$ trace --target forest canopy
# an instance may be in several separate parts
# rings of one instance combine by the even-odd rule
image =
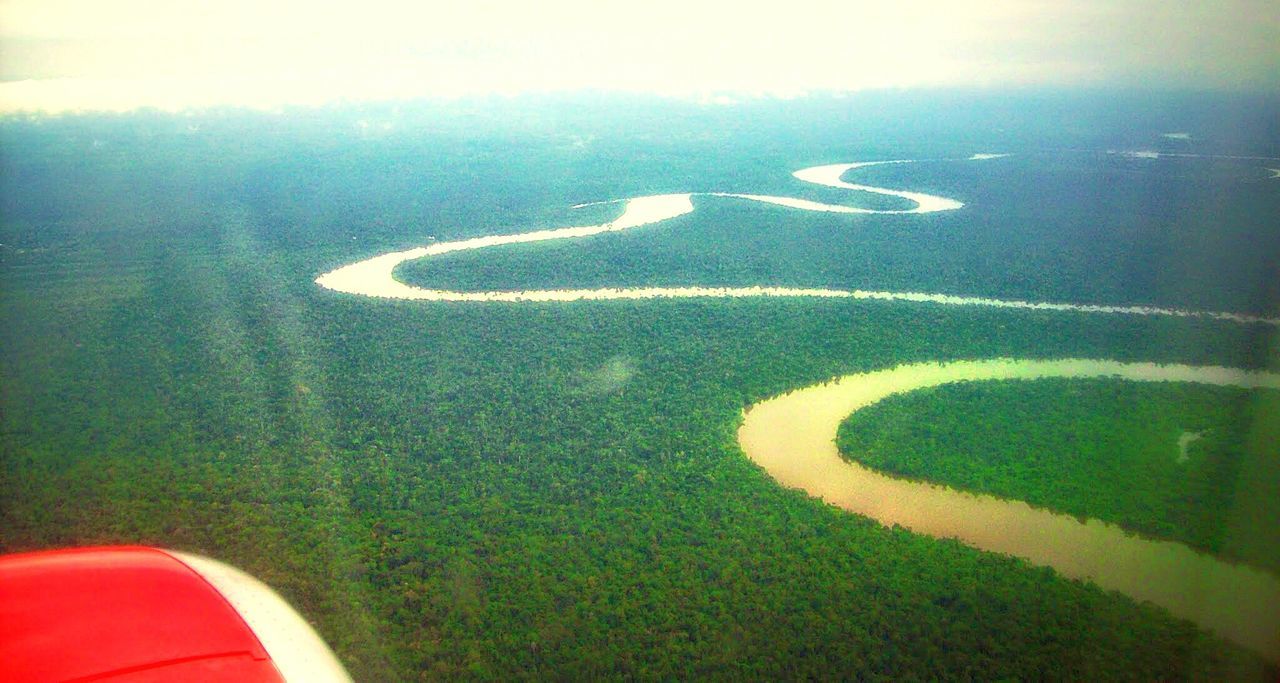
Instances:
[[[1186,145],[1163,137],[1169,111],[1182,111],[1212,153],[1277,155],[1274,108],[1248,103],[1224,121],[1220,99],[1172,96],[1163,104],[1106,96],[938,94],[756,102],[732,109],[599,95],[579,102],[534,98],[284,111],[0,119],[0,551],[105,543],[145,543],[212,555],[259,575],[311,619],[358,680],[519,677],[982,679],[1275,679],[1276,672],[1255,656],[1162,611],[1024,562],[880,526],[779,486],[745,458],[734,437],[745,404],[834,377],[916,361],[1001,357],[1080,357],[1277,369],[1274,327],[1217,320],[940,306],[926,303],[798,299],[617,301],[529,305],[373,301],[317,288],[317,275],[360,258],[443,240],[599,220],[604,211],[579,217],[569,206],[660,191],[798,192],[789,172],[810,164],[897,158],[963,159],[976,152],[1012,152],[1000,165],[915,164],[866,170],[863,180],[959,197],[968,209],[943,216],[815,217],[712,201],[686,220],[573,244],[542,244],[407,263],[401,276],[423,285],[467,288],[663,283],[827,284],[1092,303],[1136,303],[1277,315],[1280,194],[1255,162],[1129,157],[1105,151]],[[953,392],[1001,390],[972,386],[902,400],[946,418]],[[1202,393],[1166,394],[1133,397],[1142,406],[1202,400]],[[978,481],[1005,477],[996,465],[968,464]],[[1246,554],[1210,532],[1187,540]],[[1084,515],[1117,503],[1090,497]]]

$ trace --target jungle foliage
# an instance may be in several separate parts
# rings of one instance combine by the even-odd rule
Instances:
[[[894,396],[854,413],[841,426],[837,441],[843,455],[888,473],[1026,501],[1041,507],[1112,522],[1147,536],[1179,541],[1215,555],[1242,561],[1280,573],[1280,476],[1280,392],[1178,383],[1147,383],[1110,380],[1043,380],[957,383]]]
[[[778,486],[743,456],[733,437],[745,404],[830,377],[915,361],[1001,356],[1090,357],[1262,367],[1274,364],[1272,328],[1219,322],[870,302],[777,300],[600,302],[565,305],[476,305],[375,301],[319,290],[312,279],[335,265],[426,241],[563,224],[573,203],[668,190],[790,191],[787,173],[806,164],[862,159],[1037,150],[1056,120],[942,94],[951,116],[936,117],[931,103],[853,100],[758,104],[735,110],[607,99],[583,103],[484,101],[252,114],[232,111],[7,119],[0,131],[0,551],[112,542],[153,544],[213,555],[262,577],[310,618],[359,680],[566,678],[1207,679],[1276,677],[1259,659],[1157,609],[1015,560],[882,527]],[[954,216],[857,221],[711,206],[685,223],[580,244],[542,245],[425,264],[421,277],[482,288],[572,284],[574,277],[845,282],[866,287],[1276,311],[1267,290],[1229,284],[1275,262],[1277,197],[1247,164],[1215,170],[1213,187],[1244,204],[1231,225],[1179,224],[1212,218],[1144,211],[1187,189],[1175,165],[1071,154],[1042,157],[1092,175],[1086,194],[1118,177],[1141,177],[1117,205],[1152,187],[1149,205],[1122,207],[1135,222],[1112,241],[1106,231],[1053,238],[1054,231],[1087,230],[1064,193],[1025,223],[1031,208],[997,186],[1016,172],[993,165],[904,166],[877,180],[962,197],[974,210]],[[1080,239],[1122,272],[1171,229],[1207,240],[1254,240],[1252,249],[1224,251],[1207,291],[1157,277],[1107,274],[1070,240]],[[1110,145],[1153,130],[1124,117],[1060,133],[1063,145]],[[1071,106],[1051,96],[1033,114]],[[1248,125],[1215,123],[1235,137]],[[803,238],[778,239],[781,223]]]

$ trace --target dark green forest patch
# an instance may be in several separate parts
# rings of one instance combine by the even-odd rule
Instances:
[[[1027,381],[965,382],[890,397],[855,413],[841,425],[837,441],[844,456],[892,474],[1025,501],[1033,505],[1110,522],[1151,537],[1180,541],[1215,555],[1242,561],[1280,574],[1280,457],[1280,390],[1244,389],[1183,383],[1150,383],[1097,379],[1042,379]]]

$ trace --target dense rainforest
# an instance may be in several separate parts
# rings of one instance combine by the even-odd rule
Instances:
[[[1110,521],[1148,536],[1178,541],[1214,555],[1236,559],[1280,575],[1280,466],[1280,392],[1179,383],[1149,384],[1107,380],[1045,380],[959,383],[897,395],[854,413],[841,426],[837,442],[843,455],[894,475],[943,483],[961,489],[988,493],[1087,518]]]
[[[320,290],[312,280],[330,268],[385,251],[439,240],[609,219],[609,206],[570,210],[580,202],[701,189],[788,194],[848,203],[857,199],[795,184],[788,173],[807,164],[891,158],[963,158],[975,152],[1015,152],[1008,160],[870,169],[859,179],[958,197],[969,206],[946,217],[820,216],[707,200],[696,214],[628,233],[406,263],[404,276],[432,285],[495,289],[573,284],[814,283],[1096,303],[1143,303],[1276,314],[1277,192],[1257,163],[1107,156],[1105,149],[1173,145],[1158,133],[1198,125],[1218,153],[1276,155],[1275,102],[1249,100],[1223,108],[1218,101],[1097,103],[1052,94],[998,98],[941,93],[934,100],[891,96],[720,106],[614,99],[456,102],[288,111],[13,118],[0,123],[0,552],[94,543],[148,543],[216,556],[263,578],[310,618],[358,680],[633,677],[688,678],[1275,679],[1275,667],[1159,609],[1016,560],[884,527],[781,487],[744,457],[733,436],[745,404],[835,376],[916,361],[995,357],[1088,357],[1277,368],[1274,327],[1218,321],[863,301],[764,299],[474,305],[379,301]],[[1030,170],[1069,184],[1017,182]]]

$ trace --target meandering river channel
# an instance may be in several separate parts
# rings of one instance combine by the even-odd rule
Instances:
[[[1217,367],[1123,363],[1106,360],[999,360],[917,364],[841,378],[835,382],[801,389],[756,404],[746,411],[738,436],[744,452],[782,485],[797,488],[849,511],[935,537],[954,538],[981,549],[1014,555],[1142,600],[1148,600],[1280,663],[1280,579],[1257,569],[1221,561],[1176,543],[1139,538],[1095,519],[1084,522],[1022,503],[887,477],[841,459],[834,444],[837,427],[846,416],[889,395],[950,382],[1015,378],[1112,376],[1135,381],[1187,381],[1236,386],[1280,388],[1280,375]],[[315,282],[330,290],[369,297],[429,301],[534,302],[685,297],[789,296],[868,299],[957,306],[979,306],[1110,314],[1215,318],[1229,323],[1280,325],[1280,319],[1228,312],[1186,310],[1144,306],[1030,301],[933,293],[762,286],[746,287],[667,287],[465,292],[419,288],[395,279],[395,267],[406,261],[454,252],[540,241],[579,238],[637,228],[694,212],[693,196],[762,203],[798,210],[848,214],[918,214],[962,209],[962,201],[928,194],[848,183],[841,178],[851,170],[877,164],[912,163],[897,160],[824,165],[795,171],[796,179],[824,186],[895,197],[915,203],[913,209],[881,210],[821,203],[798,198],[724,192],[653,195],[628,199],[620,217],[605,224],[540,230],[446,242],[374,256],[320,275]],[[964,161],[981,162],[1006,155],[976,154]]]
[[[1136,381],[1179,381],[1245,387],[1280,388],[1280,375],[1209,366],[1163,365],[1082,359],[1060,360],[1002,359],[906,365],[887,370],[846,376],[833,382],[802,388],[748,407],[737,436],[745,453],[782,485],[801,489],[845,510],[937,538],[954,538],[976,548],[1022,557],[1072,578],[1085,579],[1140,600],[1147,600],[1280,662],[1280,579],[1261,570],[1216,559],[1177,543],[1140,538],[1112,525],[1093,520],[1082,523],[1073,517],[990,496],[968,493],[932,484],[892,478],[841,458],[835,442],[838,426],[848,416],[891,395],[958,381],[1060,377],[1113,377]]]

